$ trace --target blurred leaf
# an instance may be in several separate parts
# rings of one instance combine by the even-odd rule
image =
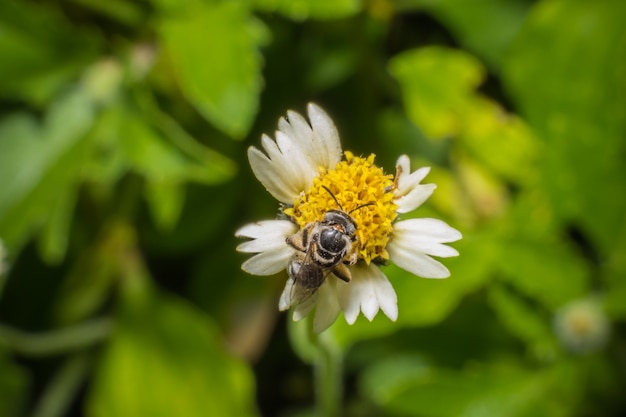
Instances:
[[[17,417],[21,415],[24,407],[26,405],[27,391],[29,384],[29,379],[26,373],[23,369],[12,362],[5,352],[4,347],[0,345],[0,415],[7,417]]]
[[[112,193],[115,185],[123,176],[127,171],[128,164],[123,149],[119,144],[123,136],[120,131],[121,121],[124,116],[124,109],[119,106],[110,106],[104,108],[99,114],[94,124],[93,133],[93,143],[85,162],[85,167],[82,173],[82,179],[89,183],[91,192]]]
[[[262,87],[261,70],[261,59],[257,47],[264,42],[267,36],[261,23],[253,18],[244,2],[196,2],[188,5],[175,16],[166,17],[160,27],[166,50],[175,68],[181,88],[187,97],[205,117],[217,127],[233,137],[239,139],[246,135],[257,113],[259,96]]]
[[[63,259],[67,250],[69,241],[69,232],[74,215],[74,209],[78,190],[73,187],[65,190],[61,190],[56,198],[49,207],[49,216],[48,220],[44,225],[43,229],[39,237],[39,247],[43,258],[50,264],[59,264]]]
[[[232,166],[231,161],[216,153],[209,154],[208,148],[199,149],[202,153],[198,152],[193,160],[185,155],[162,136],[159,131],[148,125],[140,116],[126,110],[121,117],[119,129],[119,144],[130,168],[145,177],[147,181],[145,195],[155,222],[160,227],[164,230],[170,229],[176,224],[183,208],[185,197],[184,182],[192,181],[208,184],[224,181],[232,172]]]
[[[551,309],[556,309],[567,302],[584,296],[589,289],[590,279],[590,271],[588,265],[578,254],[564,245],[560,245],[555,242],[523,241],[503,243],[498,260],[499,268],[503,273],[502,277],[515,286],[522,292],[538,300]]]
[[[308,18],[321,19],[330,19],[347,17],[356,13],[361,9],[361,0],[254,0],[254,6],[263,11],[272,12],[278,12],[292,19],[299,20],[303,20]]]
[[[626,70],[626,28],[622,22],[626,12],[626,3],[607,0],[592,2],[576,2],[552,0],[537,3],[527,18],[503,68],[504,81],[539,137],[548,145],[545,149],[545,167],[541,173],[544,186],[549,192],[550,202],[557,215],[556,221],[576,222],[599,247],[602,254],[611,254],[617,234],[625,235],[626,228],[615,226],[625,224],[626,202],[626,165],[624,161],[626,121],[626,95],[624,91],[624,74]]]
[[[96,53],[100,46],[100,39],[90,32],[72,27],[53,9],[37,3],[11,0],[5,0],[0,3],[0,66],[0,95],[7,97],[15,97],[32,101],[39,104],[49,101],[62,86],[76,76],[89,61],[95,58]]]
[[[508,181],[524,185],[534,185],[539,178],[538,167],[541,147],[527,124],[517,116],[508,114],[494,102],[479,97],[473,101],[471,108],[466,115],[467,119],[465,130],[459,139],[467,149],[469,153],[487,167]]]
[[[409,118],[432,139],[454,137],[469,149],[468,153],[505,179],[526,185],[537,178],[536,163],[539,147],[529,127],[520,119],[512,115],[508,115],[499,105],[475,92],[475,90],[484,77],[484,67],[473,57],[464,52],[440,47],[427,47],[400,53],[389,62],[389,69],[402,87],[404,102]]]
[[[130,168],[146,178],[148,182],[173,181],[182,181],[187,175],[187,160],[178,150],[164,140],[162,136],[149,125],[138,115],[127,110],[121,118],[118,135],[118,146],[120,146]]]
[[[140,24],[141,20],[145,18],[141,10],[141,3],[130,0],[109,0],[105,1],[95,0],[72,0],[72,2],[93,10],[127,25],[136,25]]]
[[[505,186],[498,177],[490,173],[483,165],[479,164],[468,158],[459,156],[456,162],[456,173],[457,181],[461,183],[465,194],[472,204],[472,210],[482,218],[496,218],[502,215],[508,207],[509,199],[509,194]],[[458,200],[453,200],[451,204],[459,206]]]
[[[73,91],[52,105],[43,122],[40,126],[33,117],[23,114],[14,115],[0,122],[0,177],[13,179],[0,189],[0,229],[8,246],[19,247],[29,236],[33,229],[53,219],[49,207],[54,206],[57,198],[77,186],[80,171],[83,165],[89,142],[87,133],[93,121],[93,107],[90,99],[78,91]],[[49,242],[65,243],[62,234],[68,231],[58,229],[69,226],[66,213],[55,213],[54,217],[61,222],[52,228],[55,236],[48,236]],[[58,258],[65,248],[61,247],[53,249],[44,245],[45,254],[52,255],[52,261]]]
[[[396,393],[400,386],[411,383],[416,379],[428,376],[432,373],[432,368],[425,360],[416,355],[403,354],[380,359],[368,367],[362,375],[359,388],[365,398],[372,398],[376,403],[381,404],[387,403]]]
[[[145,195],[150,207],[153,219],[158,226],[163,230],[169,230],[174,227],[180,216],[184,204],[185,196],[185,190],[184,185],[162,181],[152,181],[146,185],[145,191]]]
[[[493,68],[498,69],[511,42],[522,24],[528,8],[528,3],[523,0],[472,0],[470,8],[466,0],[418,0],[416,4],[421,4],[445,24],[456,36],[459,42],[469,49],[474,51],[486,60]]]
[[[489,302],[496,312],[501,322],[514,334],[526,343],[534,354],[540,358],[550,358],[554,357],[557,347],[555,338],[551,328],[551,315],[544,313],[543,316],[535,309],[518,296],[501,286],[492,286],[489,291]]]
[[[483,79],[484,71],[479,62],[472,56],[464,52],[451,50],[440,47],[427,47],[404,52],[392,58],[389,63],[389,70],[401,85],[405,107],[410,119],[431,138],[440,138],[458,135],[464,128],[466,114],[470,113],[474,94],[473,91]]]
[[[385,386],[382,390],[371,389],[367,391],[368,396],[386,411],[405,416],[462,417],[501,416],[505,417],[522,416],[570,416],[576,410],[578,390],[582,375],[577,369],[568,364],[536,371],[527,370],[511,365],[497,365],[468,367],[460,372],[431,368],[423,371],[418,367],[411,377],[397,379],[395,374],[391,374],[391,380],[385,379],[379,369],[374,368],[379,378],[378,386]],[[394,360],[389,360],[387,366],[393,366]]]
[[[152,294],[146,299],[129,299],[120,312],[115,333],[101,360],[87,403],[87,414],[92,417],[109,416],[129,417],[185,415],[190,417],[211,415],[222,416],[254,416],[253,380],[250,370],[242,363],[228,356],[223,350],[217,330],[209,318],[196,309],[181,300],[158,294]]]
[[[333,87],[342,82],[352,75],[358,63],[358,59],[356,51],[349,45],[335,45],[326,47],[319,51],[308,50],[307,56],[310,60],[309,72],[306,75],[306,84],[314,91],[322,91]]]
[[[123,224],[114,223],[102,226],[102,235],[97,238],[95,245],[84,248],[67,275],[57,293],[54,314],[55,321],[64,324],[78,322],[96,312],[108,300],[112,286],[120,277],[119,259],[124,257],[136,240],[134,233],[129,227]]]

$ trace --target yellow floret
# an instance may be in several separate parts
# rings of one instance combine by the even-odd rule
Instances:
[[[382,169],[374,165],[374,153],[366,158],[356,157],[351,152],[345,151],[345,160],[339,162],[333,170],[321,169],[319,176],[315,178],[312,187],[294,202],[293,207],[284,209],[285,214],[293,218],[302,227],[313,221],[321,221],[327,211],[341,209],[349,213],[357,225],[356,242],[353,248],[359,259],[368,263],[377,258],[388,259],[389,256],[385,248],[393,230],[392,224],[396,217],[397,206],[393,202],[393,194],[390,190],[393,184],[393,176],[384,174]],[[341,206],[340,208],[333,198],[324,187],[330,189]]]

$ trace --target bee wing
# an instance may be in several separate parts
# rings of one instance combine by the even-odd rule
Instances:
[[[315,249],[315,245],[311,245],[305,253],[297,252],[292,257],[288,271],[290,278],[281,297],[281,307],[285,305],[285,310],[292,306],[300,305],[308,301],[317,291],[332,270],[323,268],[313,261],[312,254]]]

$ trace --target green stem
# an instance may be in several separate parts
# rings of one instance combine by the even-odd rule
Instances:
[[[34,417],[60,417],[65,415],[77,393],[87,376],[90,370],[92,362],[92,358],[89,354],[81,353],[67,359],[50,381],[38,402],[31,416]]]
[[[343,354],[341,349],[330,332],[316,334],[313,329],[313,318],[309,316],[299,322],[289,321],[288,332],[291,344],[294,350],[302,360],[313,365],[316,410],[319,417],[338,417],[342,415],[343,384]]]
[[[47,356],[81,349],[99,342],[107,338],[112,330],[112,323],[110,319],[104,318],[100,318],[62,329],[41,333],[30,333],[22,331],[0,324],[0,340],[14,350],[28,356]]]
[[[330,338],[327,338],[322,335],[317,335],[317,344],[318,350],[314,365],[314,371],[316,400],[319,417],[338,417],[342,414],[341,409],[343,394],[343,359],[340,351]]]

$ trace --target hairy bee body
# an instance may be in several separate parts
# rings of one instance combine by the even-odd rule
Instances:
[[[287,238],[286,242],[296,250],[289,262],[287,269],[289,276],[292,281],[292,292],[288,304],[295,305],[304,301],[314,294],[324,282],[330,273],[333,273],[339,278],[346,282],[350,282],[351,276],[346,264],[354,264],[356,260],[356,254],[352,253],[353,244],[356,240],[356,224],[350,215],[342,210],[329,210],[322,221],[309,223],[296,233]]]

